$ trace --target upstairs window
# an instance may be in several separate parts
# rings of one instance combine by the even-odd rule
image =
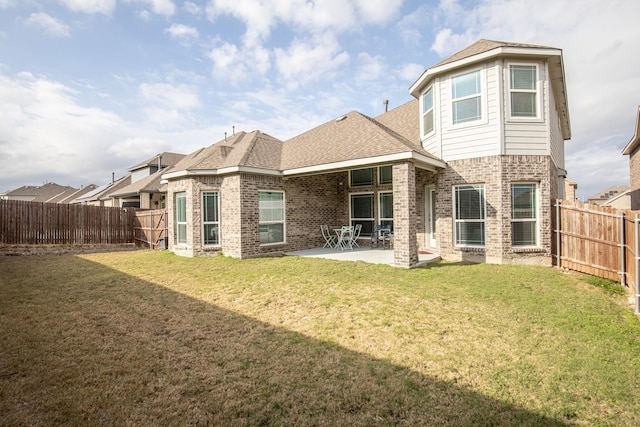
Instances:
[[[485,247],[485,188],[484,184],[478,184],[476,185],[462,185],[454,187],[454,200],[455,242],[457,246],[466,246]]]
[[[422,99],[422,107],[423,135],[427,135],[434,131],[434,113],[433,90],[433,85],[423,94]]]
[[[534,65],[510,65],[510,107],[511,117],[531,117],[535,118],[538,114],[537,110],[537,67]]]
[[[452,108],[453,124],[459,124],[473,121],[480,120],[482,116],[481,101],[481,74],[480,70],[470,72],[456,76],[451,79],[452,91]]]

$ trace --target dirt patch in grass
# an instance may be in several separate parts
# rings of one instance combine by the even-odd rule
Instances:
[[[73,254],[104,252],[115,252],[135,250],[141,249],[132,244],[54,244],[28,244],[14,245],[0,244],[0,256],[14,256],[37,255],[50,255]]]

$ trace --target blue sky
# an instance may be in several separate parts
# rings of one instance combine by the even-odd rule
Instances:
[[[0,0],[0,192],[23,186],[51,182],[78,187],[92,183],[100,185],[125,174],[129,167],[164,150],[186,154],[223,139],[226,132],[257,129],[284,140],[355,109],[372,117],[384,112],[383,100],[390,100],[390,109],[411,99],[407,90],[424,69],[481,38],[552,46],[563,49],[573,138],[566,143],[566,164],[570,178],[579,183],[578,195],[582,198],[611,186],[628,184],[628,159],[620,153],[633,135],[640,96],[640,31],[636,23],[640,8],[638,0],[427,0],[217,0],[199,1],[159,0]]]

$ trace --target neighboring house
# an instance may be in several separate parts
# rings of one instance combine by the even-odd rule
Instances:
[[[588,203],[598,205],[602,205],[611,199],[623,193],[628,191],[630,187],[628,186],[612,186],[601,192],[594,195],[588,197]]]
[[[571,136],[562,53],[559,48],[481,40],[425,71],[409,90],[415,99],[372,119],[355,110],[284,142],[259,131],[243,132],[187,156],[162,176],[167,182],[169,249],[180,255],[195,256],[219,252],[242,259],[322,246],[320,225],[361,224],[364,238],[372,233],[376,224],[391,224],[394,233],[394,264],[410,268],[418,263],[418,250],[436,251],[449,260],[469,260],[499,263],[551,263],[552,227],[552,203],[564,193],[564,141]]]
[[[62,186],[55,183],[47,183],[41,186],[25,186],[3,193],[2,199],[11,200],[15,200],[30,201],[48,203],[62,203],[60,204],[70,203],[76,198],[91,191],[97,187],[93,184],[77,189],[70,186]]]
[[[165,208],[165,196],[166,190],[162,189],[161,176],[167,168],[173,166],[183,158],[183,154],[164,152],[136,165],[129,169],[130,175],[130,181],[128,185],[108,192],[108,196],[115,200],[114,206],[150,209]]]
[[[632,138],[624,149],[623,151],[623,155],[629,155],[630,181],[630,209],[635,210],[640,210],[640,131],[640,107],[639,105],[636,117],[636,124],[634,134]]]
[[[630,189],[628,189],[618,193],[618,194],[610,198],[604,202],[599,205],[604,206],[612,207],[618,209],[622,209],[627,210],[631,209],[631,204]]]
[[[170,167],[183,158],[183,154],[165,152],[156,155],[130,168],[128,174],[116,180],[112,173],[112,182],[96,189],[92,192],[74,200],[75,203],[114,207],[130,207],[148,209],[156,209],[165,208],[165,200],[166,188],[160,183],[162,174]]]

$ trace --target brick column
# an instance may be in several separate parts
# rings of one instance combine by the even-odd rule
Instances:
[[[417,216],[416,201],[415,176],[415,167],[413,163],[393,164],[393,187],[394,209],[394,263],[399,266],[406,267],[412,267],[416,265],[418,261],[418,254],[416,238],[416,220]]]

